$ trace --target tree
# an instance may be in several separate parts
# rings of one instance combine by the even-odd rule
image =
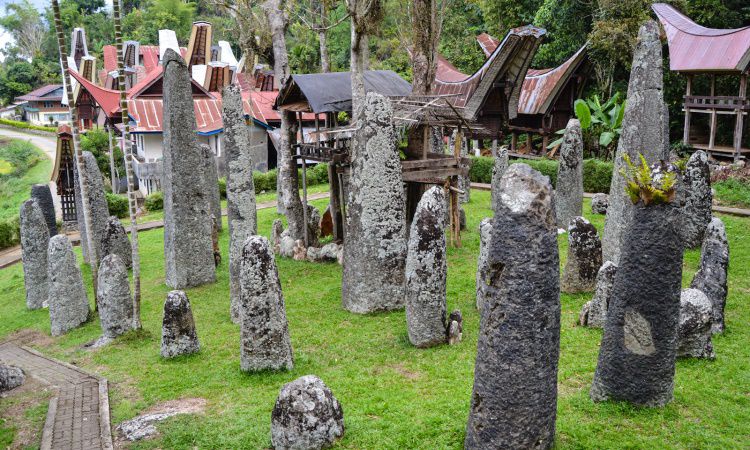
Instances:
[[[232,19],[232,23],[228,30],[239,45],[245,60],[246,67],[238,69],[242,71],[248,68],[252,69],[252,65],[255,55],[274,65],[274,55],[271,43],[271,34],[266,15],[258,0],[211,0],[215,6],[227,12]]]
[[[489,33],[498,37],[504,36],[512,28],[532,23],[537,10],[542,4],[543,0],[472,0],[481,7],[485,22],[486,28]]]
[[[383,18],[384,11],[381,0],[346,0],[347,11],[351,20],[351,39],[350,48],[351,54],[350,61],[352,96],[352,113],[355,120],[360,116],[365,97],[364,72],[368,70],[369,60],[369,35],[377,31],[377,27]],[[353,153],[352,157],[357,157]]]
[[[547,32],[546,36],[535,57],[534,62],[534,67],[555,67],[563,62],[572,55],[586,42],[588,33],[591,29],[593,3],[576,0],[545,0],[536,13],[533,23],[539,27],[545,28]]]
[[[328,49],[328,31],[340,24],[349,17],[348,15],[332,20],[330,16],[330,11],[336,9],[336,0],[304,0],[299,2],[296,9],[298,18],[312,31],[317,34],[319,46],[320,64],[321,72],[325,73],[331,71],[330,55]]]
[[[425,95],[430,93],[432,84],[435,79],[437,64],[437,49],[441,34],[445,9],[450,0],[413,0],[411,14],[411,22],[413,33],[411,50],[412,72],[412,92],[416,95]]]
[[[486,60],[479,48],[475,38],[486,29],[481,8],[473,2],[465,0],[453,0],[451,7],[446,10],[443,22],[443,31],[439,46],[440,53],[449,61],[465,73],[473,73],[481,67]],[[502,37],[501,33],[495,37]]]
[[[48,30],[35,6],[28,0],[24,0],[19,3],[13,3],[7,4],[5,8],[6,14],[4,17],[0,17],[0,26],[4,29],[12,36],[15,41],[15,45],[18,49],[18,55],[25,58],[32,59],[39,57],[42,52],[42,47]]]
[[[187,42],[190,35],[192,24],[195,18],[196,5],[191,2],[185,2],[181,0],[151,0],[144,11],[134,9],[123,21],[127,33],[134,39],[144,43],[158,43],[158,30],[163,29],[169,29],[174,30],[180,42]],[[131,14],[136,17],[130,18]]]

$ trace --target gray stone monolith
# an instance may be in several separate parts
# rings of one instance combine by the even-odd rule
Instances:
[[[31,198],[36,200],[43,214],[48,227],[49,236],[53,236],[58,233],[56,219],[55,207],[52,194],[50,189],[49,184],[33,184],[31,190]]]
[[[88,185],[88,192],[89,206],[91,213],[90,221],[94,238],[93,243],[95,248],[98,261],[101,261],[102,255],[101,245],[104,238],[107,222],[110,216],[102,176],[97,164],[96,159],[91,152],[83,151],[83,170],[87,173],[84,179]],[[79,229],[85,229],[85,222],[79,222]]]
[[[163,80],[164,102],[163,164],[164,226],[165,283],[175,289],[198,286],[215,281],[215,268],[211,237],[210,200],[203,183],[204,160],[195,131],[196,126],[190,77],[187,66],[177,53],[168,48],[163,59],[164,75]]]
[[[329,388],[317,377],[313,375],[306,375],[284,385],[281,389],[273,409],[271,419],[271,438],[273,448],[279,450],[314,450],[331,447],[345,432],[343,412],[342,407]]]
[[[552,196],[553,191],[549,179],[525,164],[512,164],[501,180],[501,194],[494,220],[488,259],[489,268],[486,304],[481,313],[473,391],[465,441],[465,449],[516,448],[551,448],[554,442],[560,333],[559,262],[556,221]]]
[[[240,274],[240,353],[241,370],[248,372],[285,369],[290,371],[293,367],[293,356],[283,295],[274,256],[268,240],[264,237],[255,235],[248,238],[243,247]]]
[[[253,172],[252,148],[250,144],[250,133],[249,128],[245,122],[240,91],[236,85],[229,85],[224,89],[223,98],[224,147],[227,160],[228,173],[227,178],[227,206],[229,234],[229,260],[231,317],[234,323],[239,323],[240,271],[242,248],[248,237],[257,234],[257,221],[256,202]],[[272,240],[276,246],[275,239]]]
[[[715,355],[712,340],[712,303],[704,293],[696,289],[688,288],[681,292],[677,356],[682,357],[703,358],[714,359]]]
[[[409,340],[416,347],[425,348],[445,343],[447,338],[446,329],[446,292],[447,272],[445,228],[445,214],[446,196],[442,187],[434,186],[425,192],[417,205],[409,237],[406,267],[406,317]]]
[[[23,371],[21,368],[0,363],[0,392],[8,391],[22,385],[25,381],[25,376]]]
[[[596,228],[586,218],[578,216],[573,218],[569,221],[568,234],[568,251],[561,281],[561,291],[568,293],[590,292],[594,290],[598,271],[602,264],[601,243]]]
[[[560,152],[555,193],[555,208],[558,228],[567,229],[572,219],[582,215],[583,207],[583,143],[580,123],[578,119],[570,119],[566,127]]]
[[[487,277],[489,269],[488,260],[489,247],[493,225],[493,218],[484,218],[481,222],[479,226],[480,242],[479,253],[476,276],[476,306],[481,315],[482,307],[485,303],[488,281]]]
[[[679,317],[683,246],[680,230],[681,214],[677,205],[669,203],[644,206],[640,201],[635,208],[632,220],[624,236],[622,252],[613,287],[595,374],[589,397],[594,401],[619,400],[645,406],[663,406],[672,400],[677,340],[677,330]]]
[[[710,172],[707,153],[699,149],[688,159],[683,178],[684,197],[683,214],[683,231],[686,248],[695,248],[701,246],[706,229],[712,218],[712,202],[713,198],[710,181]]]
[[[101,259],[111,254],[116,254],[128,269],[132,267],[132,247],[124,227],[119,219],[114,216],[110,216],[107,222],[101,246]]]
[[[48,275],[48,245],[50,237],[43,213],[35,199],[29,199],[24,202],[20,209],[20,231],[21,255],[24,277],[24,284],[26,295],[26,307],[31,310],[42,308],[47,305],[49,292]]]
[[[621,133],[617,148],[602,243],[604,261],[611,261],[618,264],[626,230],[632,218],[634,207],[625,193],[625,180],[618,175],[625,166],[623,155],[628,154],[633,164],[638,164],[639,153],[643,155],[650,164],[663,160],[669,161],[668,110],[663,100],[662,45],[659,36],[660,32],[658,23],[651,20],[641,26],[634,54]]]
[[[724,312],[728,289],[729,247],[724,224],[719,218],[714,217],[707,227],[703,241],[699,268],[689,287],[702,291],[712,303],[712,329],[714,333],[722,333],[725,327]]]
[[[73,165],[74,183],[74,194],[76,209],[76,228],[79,232],[81,245],[82,258],[85,263],[90,264],[89,254],[89,249],[87,244],[88,240],[84,219],[83,205],[80,188],[80,179],[78,171],[78,166],[75,162]]]
[[[609,195],[604,193],[596,193],[592,198],[591,203],[591,207],[592,213],[597,214],[606,214],[609,202]]]
[[[280,219],[275,219],[272,224],[271,230],[270,241],[272,245],[273,249],[275,253],[279,253],[281,244],[282,236],[284,232],[284,228],[283,223]]]
[[[210,210],[210,214],[214,216],[218,219],[216,223],[219,230],[222,230],[221,197],[218,181],[218,171],[216,163],[216,159],[208,144],[200,144],[203,161],[203,171],[205,190],[208,198]]]
[[[348,311],[361,314],[402,308],[405,300],[405,266],[407,249],[406,234],[405,199],[399,155],[396,146],[396,133],[392,121],[393,111],[389,100],[377,93],[368,93],[362,113],[362,118],[353,140],[353,154],[346,212],[346,240],[343,259],[342,300],[343,307]]]
[[[113,339],[131,330],[133,325],[133,305],[127,268],[118,254],[114,253],[106,256],[101,261],[98,274],[97,293],[100,321],[103,337],[107,339]]]
[[[499,195],[498,191],[500,184],[502,178],[509,165],[508,154],[508,150],[507,146],[502,146],[498,148],[494,161],[491,182],[491,205],[494,212],[496,209],[496,199],[499,199]]]
[[[606,261],[599,269],[596,278],[595,293],[590,303],[587,321],[584,325],[595,328],[603,328],[606,321],[607,313],[610,302],[615,276],[617,272],[617,266],[610,261]]]
[[[178,290],[173,290],[168,293],[164,305],[161,344],[161,356],[165,358],[172,358],[177,356],[195,353],[200,350],[200,346],[190,302],[185,292]]]
[[[71,245],[66,235],[56,235],[50,239],[48,249],[48,268],[50,329],[53,336],[62,335],[86,322],[89,318],[89,303],[79,267]]]

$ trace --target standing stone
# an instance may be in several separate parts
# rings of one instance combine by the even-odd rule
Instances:
[[[161,356],[165,358],[172,358],[177,356],[195,353],[200,350],[200,346],[190,303],[188,298],[184,291],[174,290],[168,293],[164,306],[161,345]]]
[[[318,247],[320,244],[319,240],[321,232],[320,226],[321,218],[320,213],[314,205],[308,203],[307,208],[307,217],[308,221],[307,225],[308,229],[308,246]]]
[[[464,162],[464,158],[468,158],[468,152],[465,147],[463,147],[460,155],[462,159],[459,163],[459,168],[467,171],[467,175],[459,175],[457,181],[457,187],[463,192],[459,194],[459,204],[464,204],[470,202],[471,192],[471,181],[468,172],[471,166]]]
[[[240,277],[241,294],[240,298],[241,354],[241,370],[248,372],[285,369],[290,371],[293,367],[293,356],[283,295],[274,256],[267,239],[261,236],[250,236],[243,247]]]
[[[249,128],[245,122],[240,91],[236,85],[230,85],[223,89],[223,103],[224,145],[228,168],[227,183],[227,204],[229,235],[230,309],[232,322],[239,323],[240,273],[242,247],[247,238],[257,233],[257,216],[255,190],[252,171],[253,165]],[[274,248],[278,245],[276,239],[272,238]]]
[[[49,184],[33,184],[31,190],[31,198],[36,200],[43,214],[48,227],[49,236],[53,236],[58,233],[56,221],[56,217],[54,203]]]
[[[279,450],[294,449],[315,450],[330,447],[344,434],[344,421],[342,408],[330,389],[317,377],[313,375],[306,375],[284,385],[281,389],[272,412],[271,423],[271,436],[273,448]]]
[[[49,292],[48,277],[48,247],[49,239],[48,228],[41,210],[36,200],[30,199],[23,203],[20,209],[20,229],[21,253],[24,278],[24,284],[26,295],[26,305],[29,310],[38,309],[47,305]]]
[[[615,157],[615,164],[610,188],[609,205],[607,209],[602,246],[604,260],[619,264],[624,232],[628,227],[635,209],[625,193],[625,179],[618,175],[625,166],[623,155],[628,154],[632,162],[637,162],[639,153],[643,154],[649,164],[669,159],[668,112],[663,100],[662,45],[659,36],[659,25],[651,19],[641,26],[634,54],[621,133]]]
[[[450,315],[448,319],[448,324],[447,337],[449,345],[455,345],[461,342],[462,338],[463,326],[463,320],[461,312],[458,309],[453,311]]]
[[[99,303],[99,314],[102,331],[104,339],[113,339],[132,329],[133,307],[127,268],[118,254],[109,254],[101,261],[98,274],[97,296]]]
[[[602,262],[601,243],[596,229],[586,218],[578,216],[569,221],[568,234],[568,252],[561,283],[561,291],[568,293],[589,292],[594,290],[597,274]]]
[[[712,307],[711,302],[704,293],[696,289],[686,289],[681,292],[677,357],[707,358],[713,359],[715,355],[711,339],[712,335],[711,327]]]
[[[82,256],[84,263],[88,264],[90,263],[89,254],[89,249],[87,244],[88,240],[84,218],[83,205],[80,187],[80,178],[78,170],[78,165],[74,163],[73,165],[74,183],[74,196],[76,208],[76,228],[78,229],[80,238]]]
[[[406,265],[406,316],[409,340],[416,347],[424,348],[446,343],[446,291],[447,273],[445,229],[445,211],[446,197],[442,187],[434,186],[425,192],[417,206],[411,227]]]
[[[706,229],[712,218],[712,194],[710,182],[710,172],[707,153],[699,149],[690,158],[686,166],[683,181],[684,192],[683,219],[683,230],[686,248],[695,248],[701,246]]]
[[[725,228],[721,219],[714,217],[707,228],[702,246],[699,269],[691,282],[690,287],[702,291],[712,303],[712,329],[714,333],[722,333],[725,327],[724,312],[727,294],[727,275],[729,264],[729,248]]]
[[[22,385],[25,381],[25,376],[21,368],[11,366],[0,363],[0,392],[8,391]]]
[[[550,448],[554,444],[560,331],[559,264],[556,222],[550,180],[525,164],[514,164],[508,168],[500,184],[499,208],[494,219],[488,259],[489,264],[486,306],[482,309],[472,399],[464,448]]]
[[[669,203],[645,206],[639,201],[624,239],[620,262],[615,278],[596,370],[590,394],[593,401],[622,400],[644,406],[663,406],[672,399],[680,302],[683,248],[680,230],[681,215],[677,206]]]
[[[95,158],[91,152],[85,151],[83,154],[83,170],[86,174],[85,180],[88,184],[88,192],[89,206],[91,213],[91,223],[93,238],[93,242],[96,252],[97,260],[101,261],[102,253],[101,245],[104,238],[108,220],[110,216],[104,188],[103,179]],[[85,222],[79,222],[79,229],[85,229]]]
[[[491,205],[494,212],[497,208],[497,202],[500,196],[498,190],[503,176],[509,165],[508,156],[508,150],[507,146],[501,146],[497,151],[494,161],[491,182]]]
[[[221,253],[219,243],[219,225],[220,219],[217,220],[216,216],[211,213],[211,233],[212,247],[214,262],[214,266],[217,267],[221,264]]]
[[[48,249],[49,310],[51,335],[56,336],[64,334],[86,322],[89,317],[89,303],[79,267],[67,236],[63,235],[56,235],[50,239]]]
[[[218,230],[222,230],[221,197],[218,182],[218,173],[215,156],[207,144],[200,144],[200,148],[203,160],[203,169],[204,184],[209,203],[209,210],[211,214],[218,218],[217,222]]]
[[[596,193],[592,198],[591,203],[591,207],[592,213],[597,214],[606,214],[608,206],[609,200],[609,195],[602,193]]]
[[[563,139],[558,167],[555,195],[555,207],[558,227],[566,229],[574,218],[582,215],[583,207],[583,145],[581,127],[578,119],[570,119],[567,125]]]
[[[164,75],[163,80],[164,100],[163,167],[164,223],[165,283],[175,289],[198,286],[215,281],[215,268],[212,248],[209,193],[205,189],[202,175],[204,171],[204,159],[195,133],[196,123],[194,113],[190,76],[186,65],[177,53],[168,48],[163,59]]]
[[[100,256],[102,259],[107,256],[113,254],[118,255],[121,260],[128,269],[132,267],[132,248],[126,232],[120,220],[114,216],[110,216],[106,224],[105,231],[101,245],[102,252]]]
[[[587,323],[582,323],[582,325],[587,325],[594,328],[603,328],[606,321],[607,313],[610,302],[615,276],[617,272],[617,266],[610,261],[606,261],[599,269],[596,278],[596,289],[593,297],[590,303],[588,312]]]
[[[283,222],[279,219],[275,219],[272,224],[270,241],[273,247],[274,253],[279,253],[281,244],[282,237],[284,232]]]
[[[479,226],[480,242],[479,253],[476,276],[476,306],[481,315],[482,308],[485,303],[487,292],[489,267],[488,260],[489,248],[493,226],[493,218],[484,218],[481,222]]]
[[[346,212],[346,240],[343,259],[342,302],[344,308],[351,312],[364,314],[377,311],[398,309],[404,306],[405,291],[406,233],[405,201],[400,161],[396,145],[396,133],[392,123],[393,112],[390,102],[384,97],[375,93],[368,93],[353,141],[353,154]]]

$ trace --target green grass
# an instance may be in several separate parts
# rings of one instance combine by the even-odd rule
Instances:
[[[712,186],[715,192],[715,198],[721,205],[738,207],[743,208],[750,208],[750,182],[744,182],[734,178],[730,178],[726,180],[713,183]]]
[[[164,284],[163,231],[157,230],[141,233],[144,331],[122,338],[106,348],[88,352],[80,347],[101,333],[96,320],[57,339],[39,350],[109,378],[113,424],[129,419],[158,402],[185,397],[205,397],[209,406],[203,417],[178,416],[160,425],[160,438],[135,444],[133,448],[260,448],[270,446],[270,414],[281,385],[307,373],[321,376],[343,405],[347,432],[337,448],[462,448],[471,394],[479,317],[475,308],[474,281],[479,240],[477,230],[481,218],[490,215],[488,192],[474,191],[467,209],[468,229],[463,236],[463,248],[449,248],[448,310],[460,308],[465,318],[463,343],[424,350],[409,346],[404,311],[364,316],[353,315],[340,308],[341,267],[335,264],[316,264],[279,259],[278,266],[285,297],[295,361],[294,371],[249,375],[239,371],[239,329],[230,322],[229,309],[226,226],[220,238],[225,257],[215,284],[188,290],[202,346],[200,354],[168,361],[159,358],[162,305],[168,289]],[[581,306],[591,295],[563,295],[557,431],[558,448],[750,448],[750,305],[750,220],[724,216],[731,247],[730,289],[726,313],[727,332],[715,337],[716,361],[678,360],[674,401],[662,409],[635,408],[621,403],[593,404],[587,396],[596,363],[601,331],[574,326]],[[49,334],[48,312],[25,310],[21,266],[16,265],[0,272],[0,339],[17,329],[30,328]],[[694,249],[685,254],[683,283],[687,285],[696,269],[700,253]],[[259,210],[259,233],[268,236],[275,209]],[[584,209],[597,227],[602,228],[604,216],[591,216],[588,200]],[[565,261],[566,237],[560,236],[561,264]],[[90,282],[88,269],[84,267],[84,279]],[[321,209],[326,200],[314,202]]]
[[[27,145],[33,147],[35,155],[39,161],[31,167],[19,177],[14,177],[10,176],[0,177],[0,220],[6,219],[17,216],[21,204],[29,198],[31,186],[38,183],[45,183],[49,181],[52,166],[52,162],[41,149],[36,148],[30,142],[19,140],[7,140],[3,139],[0,145],[4,147],[10,145]]]

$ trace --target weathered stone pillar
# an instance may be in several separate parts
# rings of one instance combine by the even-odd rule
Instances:
[[[683,219],[683,231],[686,248],[695,248],[701,246],[708,225],[711,221],[712,215],[712,192],[710,182],[710,172],[707,154],[701,149],[692,154],[687,163],[683,179],[684,192]]]
[[[498,150],[494,162],[491,183],[491,204],[493,211],[496,211],[496,202],[499,201],[500,194],[499,196],[500,183],[503,176],[509,165],[508,156],[508,150],[507,146],[501,146]]]
[[[501,193],[491,235],[486,306],[482,309],[472,398],[465,443],[466,449],[523,448],[551,448],[554,443],[560,330],[559,263],[556,222],[549,179],[525,164],[514,164],[508,168],[501,182]]]
[[[446,292],[447,272],[445,226],[446,197],[442,187],[432,186],[422,197],[418,205],[411,225],[406,266],[406,314],[408,334],[410,342],[417,347],[423,348],[445,343],[447,338],[446,329]]]
[[[78,264],[70,242],[66,235],[56,235],[50,239],[48,251],[49,309],[51,335],[56,336],[64,334],[86,322],[89,318],[89,304]]]
[[[90,205],[92,234],[94,234],[94,246],[96,250],[97,258],[100,261],[102,253],[101,245],[104,237],[108,219],[110,217],[103,183],[103,179],[95,158],[91,152],[83,151],[83,169],[86,173],[84,180],[88,182],[88,196]],[[81,220],[79,223],[79,230],[86,229]]]
[[[623,155],[627,154],[633,162],[637,162],[639,153],[643,154],[649,164],[662,160],[669,161],[668,111],[663,100],[662,44],[659,38],[659,25],[652,20],[641,26],[634,54],[621,133],[616,154],[602,245],[604,261],[612,261],[618,265],[624,232],[627,228],[633,214],[634,207],[625,194],[625,180],[618,175],[624,167]]]
[[[711,319],[712,313],[712,306],[711,302],[704,293],[696,289],[686,289],[681,292],[677,356],[682,357],[704,358],[713,359],[715,355],[712,343]]]
[[[199,352],[200,346],[191,307],[188,297],[183,291],[173,290],[168,293],[164,306],[162,331],[161,346],[161,357],[168,358]]]
[[[602,193],[595,193],[591,200],[591,210],[593,214],[606,214],[609,202],[609,195]]]
[[[58,233],[56,221],[56,217],[54,203],[49,184],[34,184],[31,189],[31,198],[36,200],[43,214],[48,227],[49,236],[53,236]]]
[[[217,218],[217,229],[222,230],[221,197],[218,182],[218,172],[216,164],[216,159],[208,144],[200,144],[203,161],[203,173],[205,189],[209,201],[210,213]]]
[[[190,76],[186,65],[177,53],[168,48],[163,59],[164,75],[164,111],[163,115],[164,131],[163,179],[162,184],[164,196],[164,241],[166,284],[175,289],[197,286],[215,281],[215,268],[211,237],[210,204],[203,180],[204,160],[195,132],[196,123],[194,113]]]
[[[406,237],[405,202],[400,160],[396,147],[396,134],[392,122],[392,110],[389,100],[378,94],[368,92],[361,119],[352,142],[352,161],[349,187],[349,199],[346,210],[347,220],[342,287],[342,301],[344,309],[356,313],[366,313],[403,308],[405,293],[405,263],[407,250]]]
[[[493,222],[493,218],[484,218],[481,222],[479,226],[480,242],[479,253],[476,276],[476,306],[481,315],[482,308],[485,303],[488,280],[487,277],[489,269],[488,258]]]
[[[618,267],[610,261],[606,261],[599,269],[596,278],[595,292],[591,301],[587,303],[588,307],[587,318],[586,323],[581,324],[596,328],[603,328],[606,321],[607,313],[610,302],[615,277]]]
[[[621,257],[612,292],[595,375],[590,394],[593,401],[622,400],[644,406],[662,406],[672,400],[677,340],[683,250],[679,208],[671,203],[645,205],[640,201],[635,207],[633,218],[624,237]]]
[[[566,127],[560,152],[555,193],[555,205],[557,224],[559,228],[567,229],[572,219],[582,215],[583,207],[583,145],[580,122],[576,119],[570,119]]]
[[[458,176],[457,186],[463,193],[459,194],[459,203],[464,204],[470,202],[471,186],[471,182],[469,176]],[[469,157],[468,145],[468,141],[466,134],[463,137],[463,142],[467,144],[467,145],[462,145],[460,153],[461,157]],[[462,164],[460,166],[461,168],[470,169],[470,166]]]
[[[255,191],[252,171],[254,164],[248,127],[245,122],[241,96],[239,88],[234,85],[229,85],[223,90],[223,103],[224,147],[227,160],[228,173],[227,178],[227,204],[229,235],[229,258],[231,317],[235,323],[239,323],[240,273],[242,247],[249,236],[257,234],[257,219]]]
[[[569,221],[568,234],[568,250],[566,263],[564,267],[561,285],[562,292],[570,293],[587,292],[594,290],[597,273],[602,264],[601,243],[596,229],[585,217],[574,217]]]
[[[49,292],[48,275],[48,254],[49,232],[43,213],[35,199],[29,199],[24,202],[20,209],[20,230],[21,252],[27,308],[32,310],[41,308],[47,305]]]
[[[293,369],[293,356],[283,295],[273,253],[268,240],[261,236],[250,236],[243,245],[240,278],[241,293],[240,304],[241,370],[249,372],[266,370]]]
[[[132,329],[133,307],[127,268],[118,254],[113,253],[106,256],[101,261],[98,274],[97,295],[99,302],[99,314],[102,331],[104,339],[113,339]]]
[[[727,275],[729,264],[729,248],[725,228],[721,219],[714,217],[707,228],[702,246],[699,269],[692,280],[690,287],[704,292],[712,304],[712,332],[717,333],[724,332],[724,311],[727,294]]]
[[[106,224],[105,230],[101,247],[101,259],[113,253],[118,255],[124,265],[128,268],[132,268],[132,248],[126,232],[122,224],[118,218],[114,216],[110,216]]]

